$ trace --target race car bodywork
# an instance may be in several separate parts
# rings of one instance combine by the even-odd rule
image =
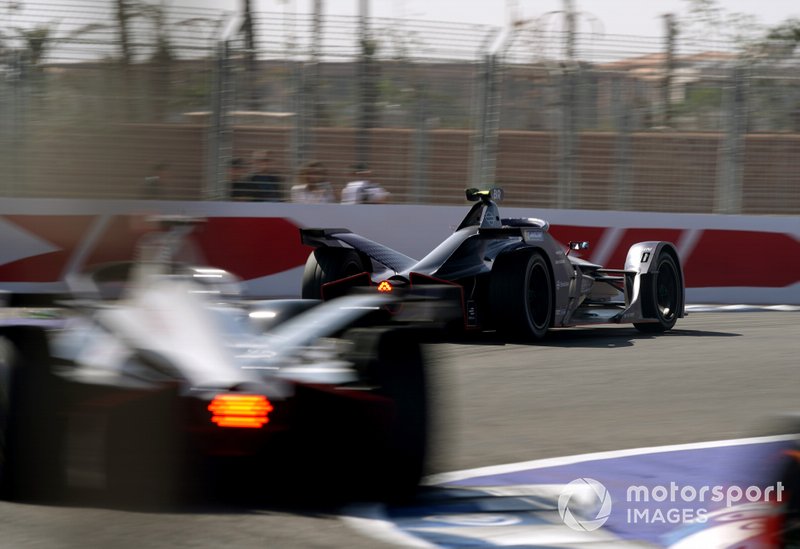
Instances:
[[[84,493],[106,495],[124,504],[172,502],[201,490],[271,494],[299,484],[323,496],[337,492],[391,498],[412,492],[421,476],[426,453],[428,408],[424,358],[417,340],[405,328],[388,325],[385,307],[401,301],[394,297],[376,294],[344,297],[327,303],[293,300],[248,302],[229,295],[233,280],[229,274],[215,268],[179,268],[168,262],[144,261],[130,269],[133,278],[117,301],[75,300],[54,329],[13,317],[9,310],[0,327],[0,490],[6,498],[30,500],[53,499],[65,494]],[[148,246],[164,251],[174,235]]]
[[[770,456],[766,462],[759,465],[766,466],[769,473],[767,479],[776,489],[769,499],[770,505],[764,509],[762,520],[764,539],[763,547],[786,548],[800,547],[800,414],[791,413],[778,416],[770,430],[770,434],[779,433],[787,433],[778,437],[784,439],[777,454]]]
[[[640,242],[630,247],[623,269],[609,269],[574,256],[570,252],[588,248],[588,242],[572,242],[567,250],[548,233],[548,222],[535,218],[502,219],[495,200],[503,197],[500,189],[485,191],[468,189],[466,198],[476,202],[452,235],[421,260],[416,260],[346,229],[300,229],[303,244],[316,247],[306,262],[302,287],[303,297],[325,299],[342,295],[354,286],[371,285],[379,290],[414,287],[418,283],[458,286],[461,293],[463,325],[466,329],[496,329],[508,335],[531,339],[543,338],[549,328],[602,323],[632,323],[643,332],[668,331],[684,313],[684,277],[675,245],[662,241]]]

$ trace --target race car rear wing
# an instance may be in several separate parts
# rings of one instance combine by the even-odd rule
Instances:
[[[418,262],[416,260],[385,246],[345,229],[300,229],[301,242],[306,245],[316,247],[344,247],[351,248],[363,254],[394,271],[399,272],[410,268]]]
[[[348,229],[342,228],[308,228],[306,229],[300,229],[301,243],[313,247],[341,247],[341,241],[335,235],[352,232]]]

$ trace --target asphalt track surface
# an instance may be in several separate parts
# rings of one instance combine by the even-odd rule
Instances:
[[[555,331],[546,342],[534,346],[501,344],[486,336],[468,343],[430,345],[429,350],[439,412],[435,432],[436,449],[430,472],[442,472],[549,457],[618,449],[774,434],[777,414],[800,409],[798,365],[800,352],[800,314],[793,312],[723,313],[695,313],[680,321],[673,332],[655,336],[639,334],[632,326],[613,326]],[[350,529],[337,517],[335,509],[250,508],[233,504],[167,513],[135,512],[103,508],[23,505],[1,502],[0,507],[0,548],[167,547],[171,548],[210,547],[264,548],[269,547],[386,547]]]

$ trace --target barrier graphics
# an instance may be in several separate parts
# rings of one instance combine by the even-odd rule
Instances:
[[[310,250],[299,242],[299,227],[345,227],[415,258],[421,258],[449,235],[464,214],[466,206],[376,205],[304,205],[273,203],[104,201],[34,199],[4,199],[0,204],[0,289],[24,292],[64,291],[64,277],[97,263],[132,259],[138,238],[151,228],[144,220],[155,214],[180,214],[205,217],[208,223],[196,229],[189,259],[227,269],[243,278],[248,295],[263,297],[298,296],[303,265]],[[584,258],[611,268],[622,268],[629,245],[642,240],[667,240],[675,243],[683,261],[688,303],[800,304],[800,218],[784,216],[737,216],[512,208],[500,208],[506,217],[537,217],[550,221],[550,231],[558,241],[585,240],[592,244]]]

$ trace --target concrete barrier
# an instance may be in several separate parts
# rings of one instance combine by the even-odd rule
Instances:
[[[186,252],[188,260],[224,267],[243,278],[248,295],[261,296],[298,296],[303,266],[310,250],[300,244],[298,227],[345,227],[419,259],[450,234],[469,207],[402,205],[304,205],[273,203],[135,201],[95,201],[60,199],[2,199],[0,205],[0,289],[17,292],[63,292],[65,277],[95,263],[132,259],[138,238],[149,229],[144,219],[154,214],[181,214],[207,217],[207,223],[195,230],[193,247]],[[800,304],[800,218],[788,216],[723,216],[719,215],[511,208],[500,208],[505,217],[537,217],[550,221],[552,235],[560,241],[588,240],[592,246],[585,258],[608,267],[622,268],[629,245],[642,240],[667,240],[677,244],[685,269],[688,303]]]

